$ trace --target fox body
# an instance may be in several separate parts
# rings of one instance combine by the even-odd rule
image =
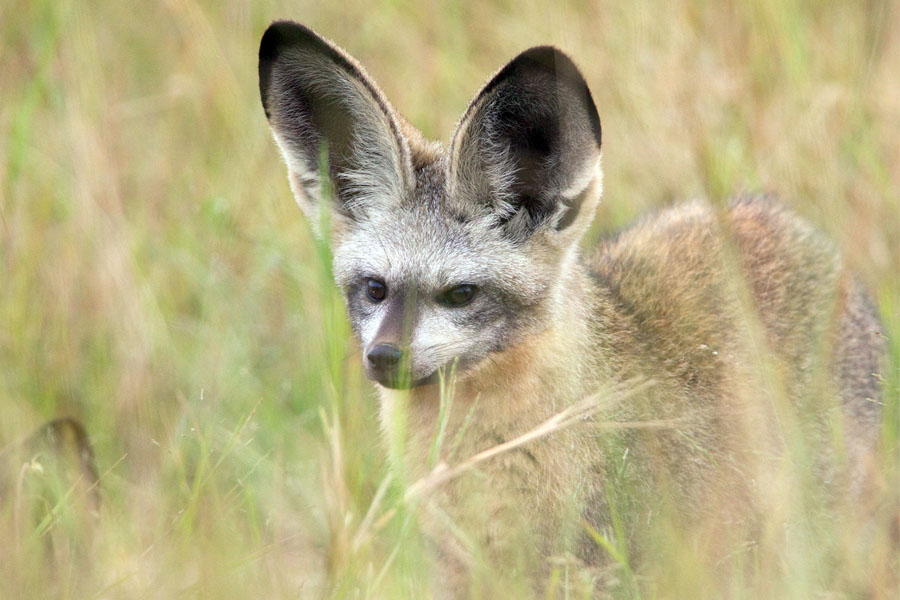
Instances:
[[[775,501],[768,497],[781,468],[786,426],[823,436],[838,421],[853,466],[862,462],[874,439],[882,348],[873,311],[831,243],[776,202],[763,198],[739,200],[723,211],[695,201],[653,215],[583,257],[579,245],[601,196],[601,125],[589,89],[572,60],[552,46],[526,50],[498,72],[474,98],[447,145],[427,141],[395,112],[367,73],[343,51],[299,24],[277,21],[261,42],[259,70],[262,102],[299,204],[316,225],[327,207],[336,282],[344,292],[351,324],[361,343],[366,374],[380,385],[382,426],[402,450],[398,466],[410,477],[425,476],[436,460],[456,461],[522,434],[585,397],[638,377],[649,384],[637,395],[602,407],[594,418],[484,463],[479,475],[460,478],[443,487],[436,507],[470,537],[436,533],[445,560],[464,573],[473,545],[506,560],[509,548],[531,548],[538,557],[570,548],[582,521],[604,532],[618,485],[629,488],[631,504],[645,504],[648,517],[668,511],[687,527],[703,521],[727,528],[743,522],[748,510],[769,510]],[[521,573],[535,566],[521,561],[508,567]],[[428,459],[441,428],[443,442]]]

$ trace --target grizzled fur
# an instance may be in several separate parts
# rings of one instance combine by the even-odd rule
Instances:
[[[628,491],[646,530],[665,516],[695,533],[700,522],[709,526],[696,540],[713,540],[710,556],[727,547],[727,535],[754,536],[751,514],[775,509],[775,490],[791,481],[782,463],[787,429],[826,439],[837,413],[853,465],[835,475],[833,461],[821,459],[824,476],[858,486],[862,464],[874,441],[882,347],[873,310],[831,243],[776,202],[763,198],[738,200],[725,212],[696,201],[655,214],[581,258],[578,243],[591,221],[601,194],[600,123],[589,89],[571,59],[550,46],[526,50],[498,72],[473,100],[447,146],[429,142],[397,114],[362,67],[340,49],[299,24],[278,21],[265,32],[260,49],[260,92],[273,134],[283,154],[296,200],[317,226],[320,207],[332,202],[331,235],[336,283],[343,289],[352,326],[365,352],[382,343],[401,348],[408,386],[381,387],[381,417],[387,437],[404,447],[398,467],[412,477],[425,475],[443,404],[434,373],[454,367],[456,377],[443,439],[459,441],[440,447],[441,459],[452,462],[517,436],[588,395],[635,377],[653,382],[644,393],[605,408],[594,420],[497,458],[480,470],[488,477],[467,476],[449,483],[426,513],[425,527],[437,541],[448,589],[465,590],[478,550],[527,588],[543,570],[541,557],[577,546],[579,514],[601,532],[609,528],[612,497]],[[462,284],[478,289],[469,304],[447,307],[440,294]],[[374,302],[365,292],[370,278],[385,284],[385,298]],[[597,431],[609,423],[640,422],[641,427]],[[327,160],[327,179],[319,176],[323,157]]]

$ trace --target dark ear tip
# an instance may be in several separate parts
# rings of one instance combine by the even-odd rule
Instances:
[[[575,68],[574,61],[563,51],[556,47],[551,45],[543,45],[530,48],[521,52],[514,60],[525,59],[537,62],[547,67],[558,66],[561,64]]]
[[[536,68],[553,73],[554,77],[575,89],[582,96],[598,149],[601,147],[602,131],[598,112],[588,85],[579,69],[569,55],[553,45],[543,45],[530,48],[522,52],[507,65],[501,72],[521,68]]]
[[[286,45],[291,45],[312,39],[319,40],[319,36],[310,29],[298,23],[287,20],[280,20],[272,23],[265,32],[260,43],[259,56],[260,61],[271,61],[276,59],[282,47]]]
[[[545,45],[530,48],[522,52],[511,61],[509,66],[513,68],[527,66],[553,72],[556,77],[570,83],[583,83],[584,79],[574,61],[564,52],[555,46]]]
[[[259,62],[258,67],[260,94],[267,118],[270,117],[267,100],[268,91],[272,68],[284,48],[312,40],[319,41],[320,37],[308,28],[298,23],[287,20],[280,20],[272,23],[262,36],[259,49]]]

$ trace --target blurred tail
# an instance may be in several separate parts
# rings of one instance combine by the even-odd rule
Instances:
[[[77,420],[70,418],[59,418],[46,423],[28,437],[8,445],[0,450],[0,505],[12,510],[4,511],[12,519],[4,523],[12,528],[6,534],[12,538],[12,548],[19,548],[27,539],[44,540],[41,544],[61,564],[71,556],[71,548],[88,544],[99,515],[100,503],[99,478],[93,451],[84,426]]]

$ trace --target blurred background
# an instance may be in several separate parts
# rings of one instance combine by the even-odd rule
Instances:
[[[97,523],[64,518],[66,497],[47,507],[43,528],[15,530],[21,545],[0,549],[0,596],[39,597],[49,590],[68,597],[304,597],[324,588],[337,596],[420,596],[421,546],[402,511],[365,526],[365,515],[387,473],[376,421],[374,389],[360,376],[360,360],[328,271],[328,260],[294,202],[258,98],[256,54],[260,37],[272,19],[297,19],[342,46],[365,66],[397,109],[430,138],[447,141],[462,111],[487,78],[514,55],[532,45],[553,43],[572,55],[591,87],[603,124],[605,196],[586,246],[655,208],[698,196],[719,204],[740,193],[774,193],[835,239],[878,303],[891,349],[884,438],[896,448],[900,313],[900,16],[897,1],[758,0],[753,2],[657,1],[308,2],[0,0],[0,447],[28,435],[47,419],[69,415],[84,422],[96,452],[103,503]],[[42,540],[67,527],[90,530],[93,541],[62,566],[46,567]],[[865,580],[876,567],[859,563],[847,578]],[[398,492],[386,483],[387,496],[372,516],[383,513]],[[893,483],[897,461],[885,460],[885,478]],[[897,564],[886,546],[886,565]]]

